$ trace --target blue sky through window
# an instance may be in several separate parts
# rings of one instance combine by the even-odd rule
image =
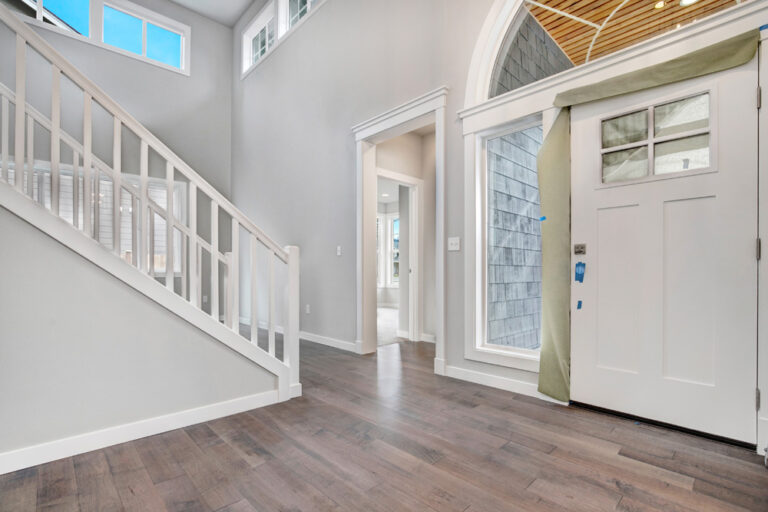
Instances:
[[[103,16],[103,42],[131,52],[139,55],[143,55],[143,21],[140,19],[106,5],[105,4]],[[47,6],[47,1],[43,4]]]
[[[147,23],[147,57],[154,60],[170,65],[177,68],[181,68],[181,52],[182,40],[181,35],[163,28],[157,26],[151,23]]]
[[[44,0],[44,8],[51,13],[67,24],[79,33],[87,37],[89,36],[90,0]]]

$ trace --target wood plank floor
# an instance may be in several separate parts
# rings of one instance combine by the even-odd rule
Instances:
[[[562,407],[523,396],[432,375],[433,345],[418,343],[401,343],[380,347],[377,356],[359,356],[312,344],[302,343],[303,398],[0,476],[0,511],[50,510],[225,511],[522,511],[768,511],[768,473],[759,456],[747,450],[688,435],[580,409]]]

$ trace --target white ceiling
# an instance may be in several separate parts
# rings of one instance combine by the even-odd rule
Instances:
[[[386,178],[378,177],[377,180],[377,185],[378,203],[393,203],[399,201],[399,184]],[[388,197],[382,195],[387,193]]]
[[[233,26],[253,0],[171,0],[174,2],[198,13],[206,17],[228,26]]]

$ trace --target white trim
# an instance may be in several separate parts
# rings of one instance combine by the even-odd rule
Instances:
[[[61,218],[52,215],[45,208],[18,192],[4,181],[0,181],[0,206],[22,219],[147,297],[266,370],[280,379],[288,379],[288,366],[252,344],[233,331],[190,303],[184,300],[154,279],[142,273],[93,239],[88,237]]]
[[[420,337],[419,337],[422,342],[433,343],[435,343],[435,335],[433,334],[425,333],[421,333]]]
[[[446,366],[444,375],[450,377],[470,382],[537,398],[542,400],[567,406],[568,402],[562,402],[538,392],[538,388],[537,384],[523,381],[489,374],[452,366]]]
[[[182,35],[182,50],[181,61],[182,69],[151,59],[143,55],[139,55],[102,42],[103,23],[98,27],[93,27],[93,20],[89,29],[89,38],[71,30],[47,23],[21,13],[15,13],[18,18],[26,24],[45,29],[64,36],[146,63],[150,64],[163,69],[187,76],[191,76],[191,27],[124,0],[108,0],[107,4],[112,4],[120,10],[130,10],[138,13],[143,11],[151,14],[140,18],[144,20]],[[93,2],[90,10],[103,9],[103,2]],[[123,4],[129,4],[134,7],[120,6]],[[103,19],[102,13],[99,13],[98,19]],[[93,36],[98,31],[98,37]]]
[[[446,364],[445,359],[436,357],[434,360],[434,373],[438,375],[442,375],[445,376],[446,374]]]
[[[359,353],[356,342],[345,341],[304,331],[300,331],[300,339],[338,349],[355,353]]]
[[[398,329],[397,331],[396,329],[396,336],[400,338],[408,339],[412,339],[411,338],[408,331]]]
[[[0,454],[0,475],[22,469],[87,452],[204,422],[277,403],[279,399],[277,389],[263,392],[138,421],[94,431],[7,452]],[[301,393],[300,387],[291,391]]]
[[[259,60],[251,65],[248,69],[241,73],[241,80],[246,79],[252,72],[272,55],[282,43],[290,37],[300,27],[322,7],[326,4],[328,0],[319,0],[311,5],[307,13],[294,26],[289,28],[286,32],[280,34],[280,8],[276,8],[275,21],[275,42]],[[239,62],[243,62],[244,59],[241,53]],[[244,30],[241,34],[241,51],[242,53],[242,37]],[[259,17],[257,14],[254,18]],[[250,26],[251,22],[247,25]]]
[[[598,29],[603,28],[597,24],[555,8],[546,5],[533,0],[526,0],[526,4],[531,4],[559,15],[573,20],[589,26],[593,28]]]
[[[444,231],[445,179],[445,115],[448,87],[441,87],[356,125],[352,129],[356,142],[356,228],[357,232],[356,305],[356,348],[358,353],[370,353],[375,351],[378,345],[377,340],[375,311],[376,287],[376,276],[374,271],[369,285],[364,284],[370,277],[365,273],[364,258],[375,258],[375,239],[369,242],[373,247],[374,253],[370,255],[365,243],[364,216],[371,213],[375,219],[376,207],[375,186],[370,182],[376,177],[375,146],[372,142],[380,138],[389,138],[409,132],[420,126],[435,123],[436,209],[435,225],[436,321],[436,357],[443,360],[445,352],[444,326],[445,322],[445,235]],[[369,193],[374,192],[372,204],[363,201],[365,192]],[[374,305],[369,305],[369,294],[373,295]]]

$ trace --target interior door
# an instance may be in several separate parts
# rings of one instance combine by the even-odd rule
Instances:
[[[572,400],[750,443],[756,442],[757,275],[756,240],[758,231],[757,156],[757,59],[742,67],[674,84],[572,108],[572,243],[586,245],[586,254],[572,255],[572,263],[585,262],[584,280],[572,284]]]

